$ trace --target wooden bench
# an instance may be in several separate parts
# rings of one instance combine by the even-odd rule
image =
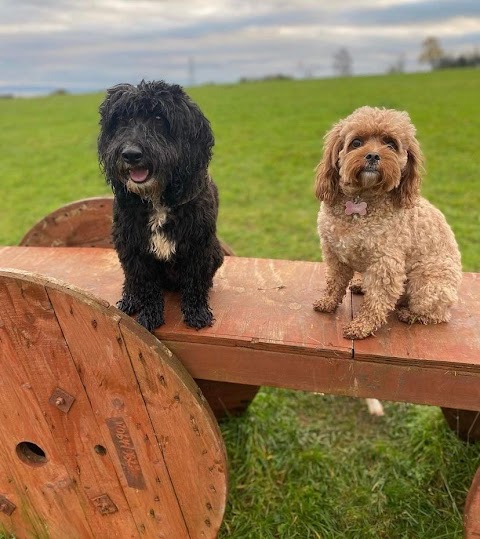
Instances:
[[[155,332],[156,337],[178,358],[195,380],[201,383],[223,383],[257,387],[263,385],[359,397],[372,397],[387,400],[441,406],[449,424],[459,436],[473,442],[480,437],[480,275],[465,272],[458,305],[454,308],[451,323],[434,326],[403,325],[394,318],[373,337],[362,341],[347,341],[342,336],[342,328],[357,310],[362,298],[349,294],[334,316],[313,312],[311,304],[324,285],[324,267],[322,263],[228,257],[217,274],[211,296],[211,303],[217,321],[214,326],[198,332],[187,328],[183,324],[176,294],[166,296],[166,324]],[[43,247],[0,247],[0,267],[39,273],[50,279],[57,279],[113,305],[119,297],[123,278],[115,252],[109,248]],[[468,493],[464,514],[466,539],[480,537],[480,468]]]

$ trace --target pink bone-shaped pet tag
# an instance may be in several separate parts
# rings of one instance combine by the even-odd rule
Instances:
[[[367,203],[366,202],[362,202],[356,203],[351,201],[347,201],[345,207],[345,214],[347,215],[358,214],[362,216],[366,214]]]

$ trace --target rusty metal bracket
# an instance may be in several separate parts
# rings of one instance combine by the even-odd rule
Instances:
[[[69,394],[65,391],[57,387],[53,392],[49,399],[49,403],[65,413],[68,413],[76,398]]]
[[[0,496],[0,512],[2,512],[9,516],[13,513],[16,508],[16,505],[10,501],[5,497],[1,495]]]
[[[95,498],[91,499],[97,510],[103,515],[112,514],[118,511],[117,507],[106,493]]]

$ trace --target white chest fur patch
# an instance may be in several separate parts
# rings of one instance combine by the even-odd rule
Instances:
[[[150,244],[150,251],[158,258],[162,260],[169,260],[175,252],[176,248],[175,243],[168,239],[166,237],[162,230],[162,228],[167,219],[167,211],[164,207],[160,207],[154,209],[149,221],[149,225],[151,233]]]

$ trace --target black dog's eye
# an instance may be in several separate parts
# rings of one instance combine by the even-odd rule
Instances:
[[[385,138],[383,141],[384,144],[391,149],[395,151],[397,151],[398,148],[396,143],[393,139],[389,138]]]
[[[350,145],[353,148],[358,148],[362,146],[363,145],[363,141],[359,138],[357,138],[353,140]]]

